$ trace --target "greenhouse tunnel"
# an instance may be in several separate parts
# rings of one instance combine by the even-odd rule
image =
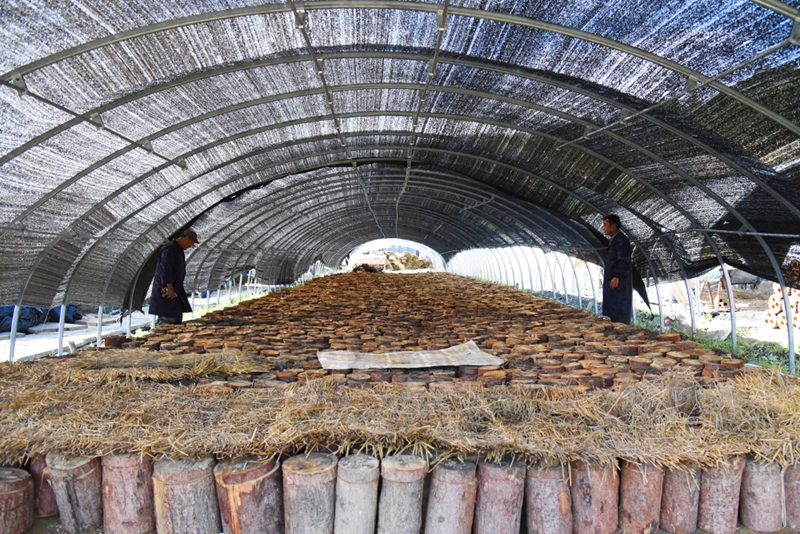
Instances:
[[[142,0],[88,0],[84,2],[6,2],[0,9],[3,53],[0,59],[0,305],[52,307],[72,303],[127,307],[147,263],[161,243],[191,226],[202,242],[187,253],[187,290],[212,289],[248,269],[265,284],[293,284],[316,262],[334,269],[359,244],[382,238],[406,239],[431,247],[449,261],[478,261],[468,251],[501,250],[521,270],[537,257],[509,252],[527,246],[599,265],[606,241],[600,230],[604,214],[616,213],[634,247],[634,266],[646,285],[683,280],[726,264],[780,284],[783,295],[800,284],[800,1],[767,0],[687,0],[671,3],[624,0],[493,1],[489,0],[252,2],[241,0],[153,4]],[[460,272],[478,274],[478,267],[465,265]],[[569,261],[557,267],[572,277]],[[795,339],[787,329],[792,359]]]

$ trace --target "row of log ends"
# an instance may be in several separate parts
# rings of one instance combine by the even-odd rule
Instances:
[[[785,300],[779,284],[773,283],[773,292],[770,296],[768,302],[768,308],[763,315],[763,322],[766,327],[776,329],[787,330],[790,324],[799,336],[800,334],[800,289],[790,287],[786,287],[789,307],[791,315],[791,319],[788,318],[785,312],[786,309]]]
[[[471,533],[518,534],[523,523],[529,534],[612,534],[619,529],[628,534],[654,534],[660,528],[675,534],[692,534],[699,528],[711,534],[735,534],[739,519],[745,527],[758,532],[777,532],[783,527],[782,514],[785,510],[787,528],[800,530],[800,463],[782,470],[778,464],[762,464],[744,456],[732,457],[727,464],[704,469],[675,470],[621,461],[620,469],[579,461],[557,466],[533,465],[511,460],[495,463],[446,460],[429,469],[426,459],[409,455],[393,455],[383,459],[357,454],[341,458],[325,453],[298,454],[281,462],[275,458],[254,458],[216,463],[214,459],[155,461],[136,455],[116,455],[99,458],[71,458],[51,451],[45,459],[35,458],[28,471],[11,467],[0,468],[0,533],[21,534],[33,527],[33,517],[58,514],[64,531],[72,533],[103,528],[106,534],[182,533],[211,534],[285,533],[290,534],[420,534]]]

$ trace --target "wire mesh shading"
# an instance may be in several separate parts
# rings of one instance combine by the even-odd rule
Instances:
[[[254,265],[267,282],[291,282],[321,254],[326,264],[335,266],[352,246],[373,238],[398,237],[421,241],[447,255],[471,247],[537,246],[567,252],[603,247],[598,230],[603,213],[618,212],[631,239],[647,253],[660,280],[696,274],[717,263],[716,247],[725,262],[770,279],[778,278],[775,268],[797,261],[800,214],[799,166],[797,6],[775,2],[685,0],[679,3],[555,0],[548,2],[388,1],[366,8],[335,0],[294,4],[241,1],[160,6],[156,11],[146,2],[91,2],[81,9],[10,2],[2,19],[0,71],[0,271],[0,302],[50,306],[64,301],[121,305],[143,262],[164,241],[192,223],[214,238],[201,241],[191,276],[197,287],[217,285],[232,273]],[[216,230],[235,226],[240,235],[227,238]],[[643,255],[636,255],[639,272],[650,271]]]

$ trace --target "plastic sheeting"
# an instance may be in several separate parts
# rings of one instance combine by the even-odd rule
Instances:
[[[790,40],[798,6],[769,0],[684,0],[680,2],[561,0],[543,2],[455,0],[447,2],[384,1],[366,5],[334,0],[297,2],[205,1],[158,5],[138,1],[5,2],[0,19],[0,184],[0,303],[51,306],[65,301],[119,306],[146,259],[164,240],[193,224],[203,243],[189,256],[191,287],[213,287],[232,274],[252,267],[266,283],[293,281],[319,259],[333,267],[355,246],[372,238],[401,237],[430,245],[448,258],[473,247],[533,246],[589,258],[604,244],[599,229],[603,213],[618,212],[635,247],[636,267],[663,280],[699,273],[723,261],[766,278],[778,278],[770,254],[780,266],[797,258],[800,222],[800,48]]]

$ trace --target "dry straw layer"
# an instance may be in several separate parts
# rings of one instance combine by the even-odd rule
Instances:
[[[0,464],[21,462],[52,449],[86,457],[133,451],[156,457],[195,457],[212,454],[220,458],[291,453],[322,447],[341,451],[364,450],[379,456],[409,450],[436,460],[453,455],[498,458],[509,455],[548,464],[583,459],[609,465],[620,459],[666,466],[711,465],[735,454],[751,453],[761,461],[796,462],[800,440],[800,382],[775,370],[749,369],[734,380],[693,376],[697,369],[675,366],[663,374],[640,373],[633,382],[621,381],[619,391],[572,386],[548,387],[540,374],[538,383],[483,388],[451,377],[425,386],[420,383],[358,382],[340,375],[306,373],[309,383],[288,385],[273,379],[276,363],[301,364],[317,350],[348,343],[372,343],[374,351],[387,349],[376,341],[382,336],[391,348],[412,343],[446,344],[465,335],[477,335],[488,351],[502,351],[510,367],[523,364],[537,368],[554,355],[584,357],[581,345],[555,341],[554,333],[588,347],[593,343],[602,361],[624,342],[639,350],[681,350],[648,338],[641,332],[619,332],[607,322],[510,289],[442,274],[418,275],[404,281],[396,276],[362,274],[330,277],[240,307],[228,309],[169,335],[178,351],[110,350],[81,353],[76,357],[0,365]],[[197,383],[262,372],[263,389]],[[192,353],[183,338],[201,340],[209,333],[225,335],[226,343],[214,343],[216,352]],[[615,357],[614,365],[665,358]],[[237,336],[242,350],[220,348]],[[362,329],[376,330],[379,324],[382,335],[364,335]]]
[[[549,388],[539,391],[524,391],[509,387],[420,390],[401,384],[377,384],[369,388],[350,388],[322,379],[280,388],[219,391],[181,383],[212,374],[234,375],[259,371],[258,362],[237,350],[207,355],[120,351],[76,358],[27,363],[2,364],[0,374],[0,463],[23,462],[39,453],[57,449],[75,455],[96,456],[124,452],[138,452],[155,457],[195,457],[212,454],[220,458],[299,452],[321,446],[343,450],[363,450],[379,456],[409,450],[438,459],[451,455],[496,458],[508,455],[550,463],[581,459],[610,464],[620,459],[678,467],[693,464],[710,465],[734,454],[753,453],[760,461],[796,462],[800,440],[800,384],[795,378],[759,368],[746,372],[742,377],[706,387],[686,373],[670,373],[632,385],[622,391],[598,390],[585,393],[569,388]]]

